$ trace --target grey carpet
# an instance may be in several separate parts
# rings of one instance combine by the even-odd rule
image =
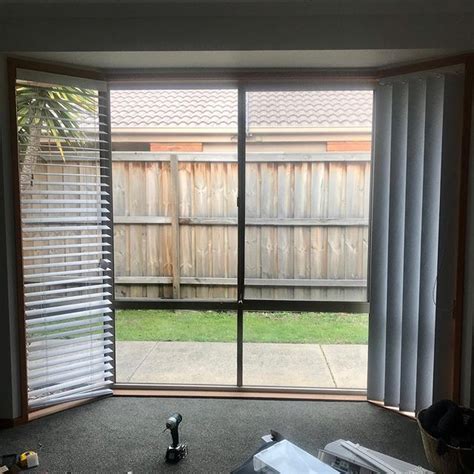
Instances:
[[[313,454],[327,443],[340,438],[348,439],[412,463],[428,467],[424,454],[416,423],[410,419],[364,402],[316,402],[195,399],[139,398],[115,397],[102,400],[34,421],[29,424],[0,431],[0,453],[17,452],[42,446],[39,453],[42,472],[88,472],[135,473],[148,472],[225,473],[235,467],[260,445],[260,437],[273,428],[302,448]],[[189,443],[189,457],[176,466],[167,466],[163,461],[165,451],[170,439],[169,433],[162,433],[166,419],[174,410],[183,414],[182,435]]]

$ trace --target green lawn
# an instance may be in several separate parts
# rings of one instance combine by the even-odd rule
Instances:
[[[293,313],[289,312],[271,313],[244,313],[244,342],[266,342],[348,344],[366,344],[368,335],[368,318],[367,314],[319,313]],[[213,342],[236,342],[236,314],[229,312],[199,311],[135,310],[121,310],[116,313],[116,336],[119,341],[190,341]]]

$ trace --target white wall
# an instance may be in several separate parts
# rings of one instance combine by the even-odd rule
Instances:
[[[466,248],[465,298],[464,305],[463,335],[462,342],[462,371],[461,400],[464,405],[474,407],[474,319],[474,238],[473,240],[474,232],[474,111],[473,109],[471,133],[471,148],[469,178],[468,205],[467,237]]]
[[[1,304],[0,311],[0,418],[14,418],[20,416],[19,407],[18,340],[18,333],[16,321],[15,243],[14,238],[13,208],[10,152],[9,145],[9,125],[6,57],[0,53],[0,174],[0,300]]]
[[[445,1],[437,0],[424,1],[418,0],[353,0],[271,1],[178,1],[172,2],[108,1],[96,2],[88,0],[44,2],[0,0],[0,51],[73,51],[236,50],[310,50],[444,48],[467,50],[474,49],[474,2],[458,0]]]

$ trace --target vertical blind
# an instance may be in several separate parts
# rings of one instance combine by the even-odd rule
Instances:
[[[30,409],[72,400],[109,394],[113,376],[113,273],[112,269],[113,253],[110,183],[110,157],[108,119],[108,100],[105,83],[19,70],[16,88],[18,147],[24,313],[25,317],[28,396]]]
[[[371,278],[371,304],[369,326],[368,398],[402,410],[412,412],[427,407],[435,400],[450,397],[453,373],[453,326],[452,313],[454,309],[459,175],[462,116],[463,75],[461,70],[452,70],[385,79],[376,86],[374,122],[373,203]]]

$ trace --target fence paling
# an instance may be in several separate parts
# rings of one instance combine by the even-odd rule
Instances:
[[[172,184],[170,188],[170,199],[172,211],[171,212],[172,215],[171,220],[173,241],[172,252],[172,271],[173,275],[172,279],[173,289],[173,299],[180,299],[180,258],[179,213],[179,188],[178,165],[177,155],[172,155],[170,158],[171,180]]]
[[[368,227],[368,219],[364,218],[265,218],[246,218],[246,226],[289,226],[293,227],[308,226],[313,227],[326,226],[349,227],[347,226],[362,227]],[[227,226],[237,226],[237,217],[176,217],[178,224],[186,225]],[[145,225],[150,224],[173,225],[173,217],[155,216],[121,216],[119,215],[114,217],[114,224],[141,224]]]
[[[365,299],[368,228],[368,207],[370,163],[368,154],[331,153],[277,154],[248,154],[246,222],[246,272],[247,298]],[[234,296],[237,268],[237,163],[234,155],[196,154],[114,153],[115,264],[117,292],[129,297],[202,298],[226,298]],[[77,190],[77,184],[88,179],[72,161],[65,164],[38,163],[37,174],[42,177],[46,169],[55,173],[53,181],[57,183],[63,171],[68,175],[61,185],[35,181],[23,204],[34,213],[42,202],[40,195],[56,195],[51,204],[58,216],[60,208],[70,206],[67,193],[86,194],[90,191]],[[31,228],[25,243],[33,236],[44,244],[35,249],[29,243],[25,250],[27,258],[44,255],[52,248],[81,241],[87,245],[95,245],[96,236],[76,228],[70,229],[62,222],[47,235],[39,234],[41,227]],[[77,207],[77,216],[85,216],[89,209]]]
[[[264,163],[315,162],[370,162],[370,153],[355,153],[321,152],[319,153],[248,153],[246,159],[247,163]],[[159,152],[121,152],[117,151],[113,153],[113,161],[118,162],[169,162],[172,156],[177,156],[178,162],[222,162],[237,163],[237,153],[182,153],[175,155]],[[55,158],[59,161],[59,157]]]
[[[368,280],[328,279],[321,280],[311,279],[269,279],[245,278],[245,283],[247,286],[266,287],[311,287],[358,288],[366,286]],[[237,282],[236,278],[202,277],[181,277],[179,282],[183,285],[207,285],[230,286],[236,286]],[[115,277],[116,284],[137,284],[141,285],[160,284],[167,284],[169,285],[173,283],[173,277],[162,277],[158,276],[150,277],[122,277]]]
[[[292,297],[313,299],[338,298],[347,293],[350,299],[365,298],[366,275],[365,260],[368,231],[368,178],[371,157],[366,153],[262,154],[248,156],[247,210],[247,252],[246,275],[251,297]],[[176,154],[141,152],[114,152],[114,189],[116,236],[116,282],[125,296],[175,297],[229,297],[236,280],[236,207],[237,171],[236,154]]]

